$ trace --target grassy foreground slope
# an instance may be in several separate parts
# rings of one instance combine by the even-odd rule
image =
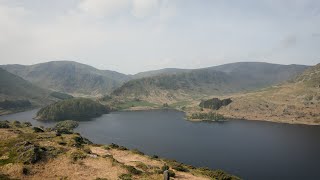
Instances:
[[[136,150],[128,150],[127,148],[113,144],[107,146],[103,145],[93,144],[89,141],[76,133],[66,134],[59,134],[50,129],[33,128],[27,123],[12,122],[12,123],[0,121],[0,179],[70,179],[74,180],[83,179],[88,179],[129,180],[141,179],[144,180],[163,180],[162,171],[168,168],[171,175],[175,177],[174,179],[204,180],[209,179],[238,180],[239,178],[228,174],[220,170],[211,170],[207,168],[197,168],[171,160],[162,159],[156,156],[150,157]]]
[[[218,112],[226,116],[237,118],[240,118],[256,120],[265,120],[279,122],[309,124],[320,124],[320,64],[308,69],[291,82],[268,88],[255,92],[245,94],[241,94],[232,96],[233,102],[229,105],[218,110]]]

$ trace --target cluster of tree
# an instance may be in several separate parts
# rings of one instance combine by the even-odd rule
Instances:
[[[32,104],[31,103],[29,100],[16,100],[12,101],[10,100],[7,100],[0,102],[0,108],[7,109],[23,108],[31,107]]]
[[[225,118],[221,115],[216,113],[210,112],[208,113],[193,113],[190,117],[189,115],[189,119],[205,120],[211,120],[215,121],[224,120]]]
[[[208,109],[218,110],[220,107],[225,106],[226,106],[232,102],[233,101],[229,98],[221,100],[217,98],[212,98],[214,99],[210,99],[205,101],[200,101],[202,102],[198,105],[202,108],[210,108]]]
[[[164,103],[163,106],[165,108],[169,108],[169,107],[168,103]]]
[[[63,100],[50,105],[43,108],[38,111],[36,119],[40,120],[44,120],[59,121],[71,119],[75,120],[80,119],[86,119],[94,117],[97,117],[101,115],[109,112],[109,108],[97,102],[90,99],[82,98],[73,98],[71,99]]]
[[[50,94],[53,98],[54,97],[58,99],[65,100],[66,99],[70,99],[74,97],[70,95],[65,93],[57,92],[53,92]]]

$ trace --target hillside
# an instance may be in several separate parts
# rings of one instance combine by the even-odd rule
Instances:
[[[173,160],[162,159],[157,156],[150,157],[137,150],[130,150],[124,147],[115,144],[105,145],[92,144],[91,142],[77,133],[58,133],[50,128],[44,129],[32,127],[30,123],[21,123],[17,121],[12,123],[0,121],[0,179],[76,179],[87,179],[134,180],[139,179],[158,180],[163,179],[162,171],[169,169],[170,174],[174,179],[197,180],[222,179],[235,180],[241,179],[220,170],[211,170],[207,168],[198,168],[183,164]]]
[[[23,79],[22,78],[10,73],[5,70],[1,68],[0,69],[0,102],[6,102],[12,105],[16,104],[20,104],[22,103],[18,103],[23,101],[30,102],[33,106],[37,106],[47,104],[54,101],[55,99],[54,97],[50,97],[50,91],[40,88]],[[0,108],[0,114],[4,113]]]
[[[123,74],[112,71],[104,70],[99,70],[90,66],[70,61],[54,61],[50,62],[27,66],[23,65],[6,65],[0,66],[8,71],[25,79],[36,85],[49,89],[62,92],[73,94],[98,95],[109,93],[114,89],[120,86],[123,82],[127,81],[129,77]]]
[[[37,112],[37,116],[36,119],[38,120],[49,121],[59,121],[71,119],[74,120],[81,120],[94,117],[97,117],[103,114],[108,113],[109,109],[101,104],[90,99],[82,98],[71,98],[73,99],[68,99],[60,101],[42,108]]]
[[[241,94],[230,96],[233,102],[229,105],[218,110],[218,112],[228,117],[249,119],[254,120],[265,120],[277,122],[295,123],[304,124],[320,124],[320,64],[316,65],[316,66],[309,68],[290,82],[275,86],[270,87],[259,91],[245,94]]]
[[[251,85],[260,88],[279,83],[289,80],[294,79],[298,75],[308,68],[308,66],[302,65],[294,65],[296,64],[289,65],[285,65],[275,64],[260,62],[237,62],[233,63],[227,64],[211,67],[208,69],[225,72],[233,77],[238,77],[240,82],[244,80],[251,81]]]
[[[179,72],[172,74],[163,74],[129,81],[112,93],[115,97],[131,99],[137,98],[143,100],[155,103],[172,103],[180,101],[190,100],[212,95],[221,95],[254,90],[276,84],[293,78],[307,68],[307,66],[295,65],[282,65],[254,62],[245,62],[241,63],[235,63],[207,68],[192,70],[184,72]]]

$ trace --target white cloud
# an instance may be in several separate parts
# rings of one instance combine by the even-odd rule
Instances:
[[[230,4],[225,1],[221,2],[225,6],[219,6],[212,1],[199,1],[149,0],[90,0],[72,1],[60,11],[62,4],[54,6],[55,2],[50,0],[40,3],[36,0],[30,0],[30,3],[11,3],[20,0],[0,1],[0,64],[30,64],[53,60],[65,59],[78,61],[104,69],[112,69],[122,72],[131,73],[158,68],[170,67],[191,68],[209,66],[225,62],[249,60],[265,60],[277,63],[292,63],[311,64],[318,61],[319,53],[319,16],[315,16],[303,10],[296,13],[292,11],[293,16],[269,13],[269,8],[264,10],[265,6],[250,6],[239,4],[238,10],[230,9]],[[38,11],[44,7],[48,8],[44,11]],[[287,8],[280,6],[279,11]],[[248,11],[257,7],[256,11]],[[35,9],[34,3],[38,3]]]
[[[130,2],[129,0],[83,0],[79,5],[79,9],[85,12],[95,16],[100,17],[111,15],[118,13],[123,10],[127,8]]]
[[[133,15],[139,18],[142,18],[147,16],[150,15],[157,13],[158,10],[159,12],[160,2],[159,0],[132,0],[133,4],[133,8],[132,11]]]
[[[165,0],[82,0],[79,4],[79,9],[84,12],[97,17],[103,17],[118,14],[123,11],[124,12],[130,13],[137,18],[142,18],[156,14],[158,14],[160,10],[160,4]]]

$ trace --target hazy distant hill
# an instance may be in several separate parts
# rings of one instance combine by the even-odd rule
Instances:
[[[282,82],[293,78],[307,68],[307,66],[299,65],[283,65],[253,62],[245,62],[241,63],[235,63],[201,69],[189,70],[182,72],[176,69],[172,69],[171,74],[166,73],[154,76],[129,81],[119,88],[114,91],[113,95],[118,96],[139,98],[154,102],[158,101],[162,102],[169,101],[174,101],[177,99],[181,99],[192,96],[211,95],[219,95],[257,89]]]
[[[128,76],[117,72],[105,70],[99,70],[90,66],[70,61],[54,61],[50,62],[27,66],[23,65],[7,65],[1,66],[6,70],[23,78],[31,82],[36,85],[49,89],[73,94],[80,94],[95,95],[109,93],[114,89],[120,86],[124,82],[130,78]]]
[[[34,103],[38,104],[47,103],[48,99],[50,92],[47,90],[40,88],[25,80],[13,74],[8,72],[0,67],[0,101],[9,100],[28,100]]]
[[[142,78],[155,76],[160,75],[171,75],[180,73],[187,72],[191,71],[191,69],[186,69],[170,68],[167,68],[163,69],[149,71],[141,72],[131,76],[133,77],[131,78],[137,79]]]
[[[294,78],[306,69],[309,66],[301,65],[287,65],[273,64],[261,62],[238,62],[236,63],[225,64],[218,66],[210,67],[209,69],[220,71],[224,72],[234,77],[239,77],[241,80],[246,78],[253,82],[257,87],[261,86],[261,87],[285,81]]]
[[[219,113],[233,117],[238,118],[261,120],[267,120],[281,122],[312,124],[320,124],[320,64],[309,68],[295,78],[291,81],[275,86],[266,88],[256,92],[232,96],[231,97],[233,101],[230,105],[219,110]]]

